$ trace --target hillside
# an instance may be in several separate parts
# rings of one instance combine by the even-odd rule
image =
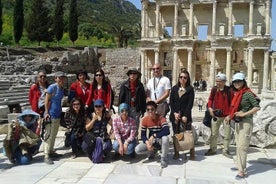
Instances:
[[[119,34],[127,31],[131,32],[129,40],[136,40],[140,38],[140,10],[135,7],[131,2],[124,0],[77,0],[78,5],[77,5],[79,17],[78,16],[79,26],[79,34],[85,28],[89,27],[91,31],[94,35],[89,36],[98,36],[99,39],[103,37],[115,37]],[[10,35],[12,31],[12,26],[13,14],[13,10],[15,2],[10,0],[2,0],[4,21],[8,21],[4,25],[2,34],[8,34],[4,32],[8,30]],[[66,33],[68,28],[69,6],[69,0],[66,0],[64,6],[64,25],[65,31]],[[45,0],[45,7],[49,8],[51,16],[55,15],[54,14],[56,0]],[[25,19],[27,18],[30,10],[31,4],[34,0],[24,0],[24,13]],[[1,42],[1,35],[0,40]]]

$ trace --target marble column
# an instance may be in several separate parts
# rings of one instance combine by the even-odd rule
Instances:
[[[211,63],[210,70],[210,85],[213,86],[215,85],[215,55],[216,49],[211,49],[210,52],[210,59]]]
[[[227,51],[226,64],[226,73],[227,81],[228,85],[229,85],[231,81],[231,76],[232,78],[231,73],[231,62],[232,48],[227,48],[226,51]]]
[[[192,75],[192,55],[193,49],[192,48],[188,48],[187,52],[188,50],[188,58],[187,69],[190,74],[191,77]]]
[[[159,62],[159,50],[157,49],[154,50],[155,54],[155,64],[158,64]],[[161,63],[160,62],[160,64],[161,64]]]
[[[175,8],[174,21],[174,35],[172,36],[178,36],[178,6],[176,3],[174,10]]]
[[[217,3],[215,0],[213,3],[213,7],[212,22],[212,35],[215,35],[216,33],[216,15]]]
[[[265,19],[266,25],[266,33],[264,34],[269,35],[270,35],[270,31],[271,19],[271,13],[270,12],[271,8],[271,4],[270,0],[267,0],[266,3],[266,15]]]
[[[249,11],[249,30],[248,34],[251,35],[253,34],[253,15],[254,1],[252,1],[248,4],[250,4]]]
[[[145,83],[145,72],[146,74],[145,69],[145,50],[140,50],[141,64],[141,75],[142,73],[141,79],[141,81],[144,85]]]
[[[268,75],[269,71],[268,73],[269,69],[269,52],[270,51],[266,50],[264,52],[264,58],[263,73],[263,86],[262,91],[267,91],[268,87]]]
[[[249,48],[248,57],[247,72],[247,83],[250,88],[252,86],[253,72],[253,54],[254,50],[253,48]]]
[[[233,28],[232,23],[232,14],[233,6],[232,1],[229,1],[228,6],[229,6],[228,21],[228,36],[232,36],[232,26]]]
[[[160,12],[160,7],[157,3],[156,8],[156,32],[157,36],[155,37],[159,37],[160,35],[160,19],[159,21],[160,17],[160,14],[159,16]]]
[[[173,48],[173,67],[172,76],[173,74],[172,79],[172,85],[175,85],[178,81],[179,65],[178,50],[177,48]]]
[[[274,58],[272,54],[271,61],[271,81],[270,79],[271,83],[270,81],[271,89],[272,91],[276,91],[275,81],[276,79],[275,73],[276,71],[276,61],[274,60],[276,60],[275,56]]]
[[[193,26],[194,22],[194,14],[193,9],[193,5],[191,2],[190,7],[190,17],[189,21],[190,19],[189,26],[189,36],[193,36],[193,28],[194,24]]]

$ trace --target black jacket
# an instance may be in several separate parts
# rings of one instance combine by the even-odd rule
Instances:
[[[174,85],[171,91],[170,98],[170,106],[171,108],[170,121],[174,122],[175,121],[174,114],[175,112],[179,113],[180,111],[181,117],[186,115],[188,123],[189,122],[192,122],[192,118],[191,114],[193,106],[194,100],[194,96],[195,96],[193,87],[191,86],[185,88],[186,92],[186,93],[179,98],[178,91],[179,91],[179,87],[178,85]]]
[[[139,112],[144,113],[146,110],[146,95],[144,87],[142,83],[138,80],[137,82],[136,93],[135,103],[136,111]],[[120,88],[119,97],[119,104],[124,103],[131,104],[131,93],[130,89],[129,78],[127,81],[123,82]]]

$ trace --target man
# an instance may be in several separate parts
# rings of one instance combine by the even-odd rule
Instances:
[[[222,123],[224,127],[224,142],[223,155],[229,158],[233,158],[229,151],[229,148],[231,136],[231,129],[229,123],[224,119],[229,115],[230,111],[231,99],[233,95],[232,90],[231,92],[230,87],[225,85],[226,81],[226,75],[222,73],[220,73],[216,75],[216,86],[212,88],[211,93],[208,100],[208,109],[210,113],[210,114],[213,118],[211,124],[210,148],[205,154],[205,156],[215,155],[217,150],[217,140],[219,133],[219,129]]]
[[[133,68],[128,71],[127,74],[129,78],[127,81],[123,82],[120,88],[119,99],[119,104],[123,103],[127,103],[130,106],[129,115],[131,117],[135,120],[137,129],[139,128],[140,122],[140,117],[143,116],[146,110],[146,97],[145,90],[143,85],[140,81],[141,74],[137,69]]]
[[[56,157],[60,157],[61,155],[54,152],[54,150],[55,140],[58,132],[62,110],[61,102],[64,95],[64,91],[63,86],[65,82],[66,76],[64,72],[58,71],[55,75],[55,83],[50,85],[47,89],[45,100],[45,109],[44,118],[46,119],[50,119],[51,123],[47,124],[45,128],[50,133],[48,137],[44,139],[44,153],[45,155],[44,162],[48,164],[54,164],[54,163],[51,158]]]
[[[137,145],[135,149],[136,154],[144,154],[148,153],[148,159],[153,159],[155,155],[155,153],[159,150],[161,150],[161,166],[162,168],[167,167],[167,157],[169,149],[169,139],[168,135],[170,134],[168,123],[167,123],[165,118],[156,113],[157,105],[154,101],[150,101],[148,102],[147,103],[147,115],[142,119],[141,126],[141,137],[143,141],[143,142]],[[147,130],[149,130],[148,134]]]
[[[41,117],[43,117],[44,111],[44,104],[45,100],[46,90],[49,85],[48,81],[47,80],[45,71],[39,71],[36,79],[36,83],[31,86],[29,92],[29,102],[31,106],[31,108],[34,112],[39,113]]]
[[[167,101],[167,99],[170,93],[171,86],[170,81],[168,78],[168,77],[162,75],[161,72],[161,65],[159,64],[154,64],[153,69],[152,67],[154,77],[149,80],[147,84],[147,101],[154,101],[158,106],[157,111],[159,115],[166,117],[166,115],[169,111],[169,107]]]

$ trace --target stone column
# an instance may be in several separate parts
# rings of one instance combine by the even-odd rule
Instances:
[[[160,11],[160,7],[157,3],[156,6],[156,33],[158,38],[160,35],[160,19],[159,21],[160,15],[159,17]]]
[[[157,64],[159,63],[162,64],[159,62],[159,50],[157,49],[154,50],[155,54],[155,64]]]
[[[229,6],[228,21],[228,36],[232,36],[232,10],[233,8],[232,1],[229,1],[228,6]]]
[[[215,85],[215,53],[216,49],[211,49],[210,52],[210,59],[211,63],[210,70],[210,85],[213,86]]]
[[[179,69],[178,64],[179,66],[178,54],[178,50],[177,48],[173,48],[173,69],[172,73],[173,71],[172,76],[173,74],[172,79],[172,85],[175,85],[178,81],[178,77]]]
[[[192,48],[188,48],[188,58],[187,69],[190,75],[191,77],[192,75],[192,55],[193,49]]]
[[[269,63],[269,52],[270,51],[266,50],[264,52],[264,58],[263,73],[263,86],[262,91],[267,91],[268,87],[268,79]]]
[[[174,35],[172,36],[178,36],[178,6],[176,3],[174,10],[175,8],[174,22]]]
[[[276,68],[276,61],[275,63],[276,56],[275,58],[273,54],[272,56],[271,59],[271,89],[272,91],[276,91],[275,80],[276,80],[275,76],[276,78],[275,74]]]
[[[146,74],[145,70],[146,72],[145,65],[145,50],[141,50],[140,52],[141,60],[141,72],[142,76],[141,77],[141,81],[144,85],[145,83],[145,72]]]
[[[228,83],[229,85],[231,81],[231,57],[232,53],[231,55],[232,49],[233,48],[227,48],[226,51],[227,51],[226,66],[226,75]]]
[[[253,34],[253,30],[252,32],[253,28],[253,15],[254,1],[252,1],[248,4],[250,4],[249,11],[249,30],[248,34],[251,35]]]
[[[141,28],[142,26],[141,34],[141,38],[142,38],[146,37],[146,33],[148,26],[146,23],[146,21],[147,23],[146,18],[147,4],[144,2],[142,2],[142,6],[141,17]]]
[[[269,35],[270,35],[270,31],[271,19],[271,13],[270,12],[271,8],[271,4],[270,0],[267,0],[266,3],[266,16],[265,20],[266,24],[266,33],[264,34]]]
[[[247,83],[250,88],[252,86],[253,72],[253,54],[254,50],[253,48],[249,48],[248,57],[247,73]]]
[[[194,19],[193,21],[194,18],[193,5],[191,2],[190,7],[190,16],[189,31],[189,36],[193,36],[193,29]]]
[[[215,35],[216,33],[216,13],[217,3],[215,0],[213,3],[213,7],[212,22],[212,35]]]

